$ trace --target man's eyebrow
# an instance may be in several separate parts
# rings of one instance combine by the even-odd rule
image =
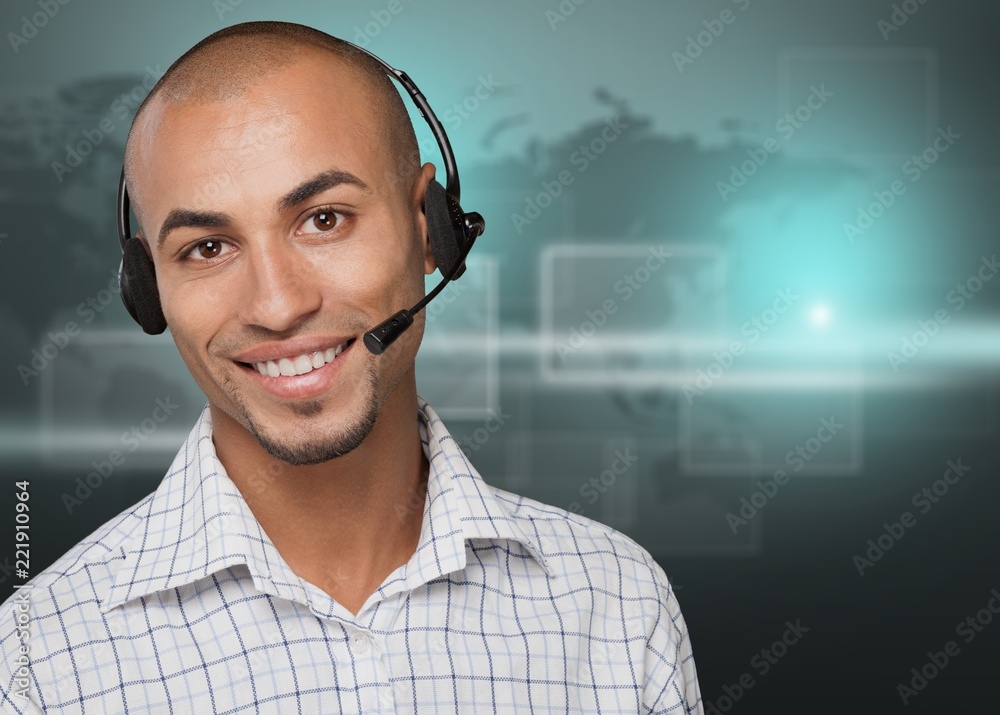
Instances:
[[[276,207],[279,212],[287,211],[302,202],[322,192],[342,184],[348,184],[356,186],[365,193],[371,193],[370,187],[360,178],[349,172],[337,169],[332,169],[320,173],[299,185],[279,200]]]
[[[361,179],[348,171],[332,169],[320,173],[302,183],[289,192],[277,202],[277,211],[284,212],[315,195],[342,184],[348,184],[356,186],[365,193],[370,194],[372,189]],[[157,250],[161,248],[168,234],[175,229],[187,227],[202,228],[218,228],[230,225],[233,221],[227,213],[199,211],[185,209],[172,209],[161,227],[157,242]]]
[[[166,218],[160,229],[157,241],[157,250],[161,249],[169,233],[175,229],[185,227],[208,228],[217,228],[226,226],[231,224],[231,219],[228,214],[217,212],[209,212],[184,209],[172,209]]]

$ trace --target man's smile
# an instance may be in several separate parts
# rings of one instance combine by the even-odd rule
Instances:
[[[303,375],[321,367],[331,361],[343,351],[346,344],[341,344],[334,348],[329,348],[324,351],[317,351],[293,357],[285,357],[278,359],[252,363],[260,373],[272,377]]]
[[[295,340],[261,346],[240,355],[234,360],[256,384],[279,398],[290,399],[313,397],[322,393],[334,382],[356,339],[352,338],[327,339],[318,344],[316,338],[301,340]]]

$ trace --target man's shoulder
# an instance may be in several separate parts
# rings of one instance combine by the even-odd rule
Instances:
[[[64,594],[78,603],[93,598],[95,607],[102,596],[110,587],[118,568],[125,559],[127,546],[146,518],[153,497],[154,491],[107,521],[73,546],[49,566],[34,576],[21,588],[30,590],[33,609],[44,608],[44,602],[53,602]],[[0,605],[0,640],[7,635],[11,611],[18,599],[16,592]]]
[[[37,683],[30,679],[25,680],[25,688],[29,687],[32,700],[17,701],[11,696],[16,669],[30,657],[35,666],[34,677],[71,677],[75,670],[72,640],[78,643],[90,643],[90,633],[101,632],[106,624],[100,611],[101,600],[108,592],[128,552],[128,545],[146,518],[154,494],[150,494],[101,525],[18,589],[0,605],[0,705],[14,704],[20,712],[40,712],[37,706],[39,696]]]
[[[579,568],[587,570],[588,578],[596,577],[634,579],[637,585],[669,590],[670,586],[663,570],[648,551],[631,537],[608,525],[578,513],[489,485],[492,492],[505,506],[508,512],[528,537],[534,539],[547,559],[563,565],[556,570],[566,573],[577,573]]]
[[[612,527],[577,513],[491,486],[493,492],[526,535],[535,541],[557,576],[557,580],[545,582],[551,596],[572,606],[559,612],[564,633],[576,626],[581,633],[593,633],[601,642],[591,645],[598,653],[596,663],[622,662],[631,642],[645,644],[638,651],[634,673],[641,669],[641,697],[645,712],[702,712],[699,689],[690,638],[675,590],[664,571],[647,550],[630,537]],[[622,633],[617,643],[608,634]]]

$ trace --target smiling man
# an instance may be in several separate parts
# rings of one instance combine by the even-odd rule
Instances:
[[[486,485],[429,404],[417,395],[414,361],[424,331],[423,313],[380,355],[366,349],[361,336],[400,308],[424,298],[424,276],[439,268],[429,236],[435,225],[424,208],[435,166],[422,165],[403,101],[378,61],[346,43],[301,25],[261,22],[228,27],[198,44],[169,69],[137,112],[126,148],[126,183],[141,230],[138,237],[153,266],[162,317],[208,404],[157,490],[81,542],[0,609],[0,707],[5,712],[449,713],[702,712],[689,633],[663,569],[635,541],[596,521]],[[31,637],[19,637],[18,614],[27,612]]]

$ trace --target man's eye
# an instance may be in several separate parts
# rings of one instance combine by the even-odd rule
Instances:
[[[346,214],[329,209],[321,209],[308,216],[300,226],[299,233],[307,234],[315,234],[327,232],[336,228],[346,220]]]
[[[186,257],[195,260],[211,260],[219,257],[228,252],[223,249],[229,245],[224,242],[217,239],[209,239],[200,242],[191,248]]]

